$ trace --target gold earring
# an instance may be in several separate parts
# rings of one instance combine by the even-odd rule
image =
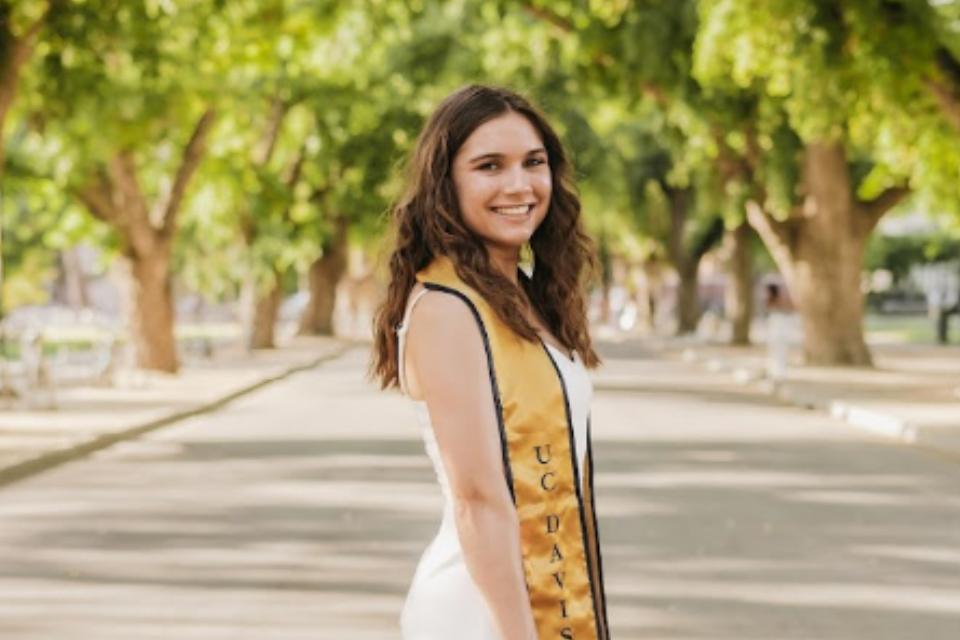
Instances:
[[[532,272],[534,261],[534,256],[532,248],[529,242],[528,242],[521,246],[519,257],[519,264],[524,267],[527,272]]]

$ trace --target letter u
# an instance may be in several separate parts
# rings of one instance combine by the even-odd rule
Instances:
[[[550,449],[550,444],[545,445],[546,453],[546,460],[541,455],[541,449],[544,445],[538,445],[534,447],[537,459],[541,464],[547,464],[552,457]]]

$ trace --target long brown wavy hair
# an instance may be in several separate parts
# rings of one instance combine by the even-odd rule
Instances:
[[[435,110],[421,132],[407,165],[406,190],[390,210],[397,242],[389,262],[390,280],[385,301],[374,316],[374,345],[369,374],[384,388],[398,386],[397,338],[395,330],[403,318],[408,296],[416,281],[415,274],[427,266],[436,255],[450,257],[460,278],[482,296],[504,323],[525,339],[537,341],[539,336],[524,314],[525,303],[521,290],[492,266],[482,240],[466,226],[460,211],[452,175],[453,158],[477,126],[511,111],[523,116],[536,128],[546,148],[552,179],[551,198],[547,214],[530,239],[533,258],[532,276],[518,279],[525,292],[554,336],[568,349],[577,349],[585,365],[592,368],[601,364],[588,332],[584,288],[597,269],[594,244],[582,227],[580,202],[572,180],[572,167],[559,138],[544,116],[529,101],[509,89],[471,84],[449,95]]]

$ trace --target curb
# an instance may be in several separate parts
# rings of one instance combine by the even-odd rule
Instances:
[[[63,448],[41,453],[34,457],[0,469],[0,488],[73,460],[83,457],[122,441],[131,439],[185,419],[220,409],[234,400],[295,374],[312,369],[326,362],[338,359],[358,345],[349,341],[330,352],[303,363],[288,366],[279,372],[267,376],[215,399],[128,427],[119,431],[103,434],[90,440]]]
[[[844,401],[825,399],[809,394],[804,394],[788,384],[769,382],[770,393],[788,404],[827,413],[831,417],[852,426],[880,435],[913,444],[918,441],[918,429],[908,421],[893,415],[861,407]]]
[[[787,404],[811,410],[818,410],[853,427],[910,444],[923,444],[936,449],[937,443],[927,443],[917,426],[904,419],[891,414],[868,409],[843,401],[827,398],[798,389],[790,384],[770,379],[764,370],[757,368],[735,367],[714,356],[703,356],[696,353],[694,349],[687,348],[679,355],[682,361],[703,366],[709,371],[719,373],[730,372],[734,381],[742,386],[757,383],[758,388]]]

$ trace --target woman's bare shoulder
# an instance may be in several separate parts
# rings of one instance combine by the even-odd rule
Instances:
[[[454,294],[437,290],[429,290],[421,296],[411,312],[411,330],[430,341],[432,336],[438,339],[454,337],[466,338],[472,335],[478,335],[478,327],[472,312],[466,301]],[[416,295],[425,288],[420,282],[411,290],[411,298]]]
[[[475,370],[481,370],[483,349],[479,328],[467,304],[457,296],[446,291],[428,290],[421,295],[409,313],[407,340],[408,364],[406,370],[407,391],[412,399],[423,400],[424,392],[456,382],[463,382]],[[418,283],[411,292],[411,299],[426,288]]]

